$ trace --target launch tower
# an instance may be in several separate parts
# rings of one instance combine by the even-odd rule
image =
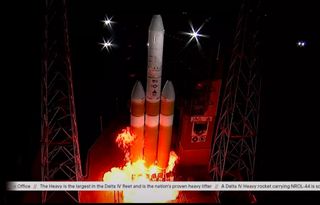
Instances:
[[[41,102],[41,169],[42,181],[77,181],[81,180],[82,174],[80,157],[78,139],[78,134],[75,109],[71,67],[66,6],[66,0],[61,1],[47,0],[45,2],[44,38],[42,70],[41,89],[42,104]],[[42,194],[42,202],[73,201],[78,202],[78,192],[48,192],[44,191]]]
[[[224,82],[224,91],[220,103],[220,113],[218,116],[216,129],[212,145],[209,167],[209,171],[212,175],[214,181],[227,180],[253,180],[254,173],[256,149],[260,101],[261,82],[258,70],[259,66],[257,51],[259,37],[258,28],[261,16],[259,16],[260,6],[259,1],[244,0],[241,7],[237,24],[232,53],[228,72]]]

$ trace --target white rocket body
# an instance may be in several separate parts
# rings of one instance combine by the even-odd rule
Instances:
[[[163,58],[163,51],[164,33],[164,29],[162,19],[160,15],[154,15],[152,19],[149,27],[148,44],[148,58],[147,77],[146,98],[147,102],[156,103],[160,101],[161,89],[162,62]]]
[[[148,59],[147,76],[146,99],[146,113],[145,130],[144,153],[145,160],[147,167],[155,163],[157,155],[157,149],[159,121],[160,102],[161,88],[162,62],[163,52],[164,30],[162,19],[160,15],[154,15],[152,19],[149,27],[148,44]]]

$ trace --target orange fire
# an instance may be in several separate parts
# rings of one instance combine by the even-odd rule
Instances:
[[[135,139],[136,137],[132,132],[131,134],[130,127],[126,127],[128,128],[122,129],[121,133],[119,133],[116,139],[116,142],[119,148],[123,150],[125,154],[125,161],[128,162],[130,161],[130,147]]]
[[[130,162],[130,147],[136,136],[131,132],[129,127],[125,128],[127,129],[123,129],[121,133],[117,136],[116,141],[119,147],[124,151],[126,164],[123,168],[115,167],[110,170],[104,174],[103,181],[108,182],[118,183],[135,182],[139,182],[141,183],[151,181],[153,180],[154,176],[161,174],[167,174],[171,173],[174,167],[178,157],[173,151],[170,152],[170,156],[167,169],[163,171],[156,165],[152,165],[146,168],[144,160],[138,160],[134,162]],[[168,202],[177,198],[179,191],[175,190],[169,191],[165,190],[161,191],[157,190],[156,192],[152,190],[130,189],[132,190],[124,190],[122,193],[123,202]]]

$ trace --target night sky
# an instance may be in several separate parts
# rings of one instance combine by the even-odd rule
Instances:
[[[128,101],[133,84],[138,78],[145,85],[148,27],[153,14],[162,14],[165,30],[163,79],[171,79],[182,96],[185,84],[195,84],[199,67],[204,69],[210,67],[217,51],[217,46],[220,41],[226,59],[230,54],[240,1],[229,1],[206,3],[195,2],[185,5],[167,6],[163,4],[146,8],[142,5],[124,4],[125,6],[111,4],[107,1],[79,2],[74,0],[70,2],[68,10],[69,14],[71,57],[74,78],[75,98],[81,154],[83,162],[90,146],[100,134],[99,115],[103,117],[104,127],[117,116],[129,113]],[[319,13],[313,1],[303,1],[282,3],[265,1],[261,43],[262,53],[262,93],[260,127],[258,138],[256,166],[256,180],[284,181],[289,180],[320,181],[318,116],[319,116],[319,82],[318,77],[320,45],[318,26]],[[5,165],[5,180],[32,180],[33,162],[40,150],[40,84],[41,56],[43,28],[41,23],[43,19],[42,2],[36,1],[32,3],[13,3],[8,10],[5,34],[9,37],[5,40],[8,45],[5,51],[5,63],[2,67],[5,71],[9,71],[8,78],[4,76],[5,102],[9,104],[10,109],[2,108],[10,114],[4,120],[10,124],[6,128],[5,142],[2,146]],[[189,31],[189,19],[196,28],[206,21],[201,32],[211,37],[199,39],[203,49],[199,52],[193,41],[183,50],[188,37],[179,33],[181,31]],[[270,200],[277,197],[287,200],[306,199],[319,201],[318,193],[269,193],[261,194],[261,200]],[[110,36],[118,46],[109,52],[101,49],[102,38],[108,39]],[[103,26],[104,15],[113,16],[114,24],[112,31]],[[297,40],[304,40],[307,45],[303,48],[297,47]],[[182,73],[189,78],[181,79],[176,73]]]

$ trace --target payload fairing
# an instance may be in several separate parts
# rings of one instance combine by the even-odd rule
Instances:
[[[160,15],[153,15],[149,28],[148,43],[148,60],[147,77],[146,96],[144,93],[141,83],[137,81],[132,91],[131,102],[131,127],[137,137],[131,152],[132,160],[140,159],[144,158],[147,166],[157,163],[163,169],[167,167],[171,143],[173,116],[175,94],[173,86],[171,82],[167,81],[161,93],[161,86],[162,64],[163,52],[164,30],[162,19]]]

